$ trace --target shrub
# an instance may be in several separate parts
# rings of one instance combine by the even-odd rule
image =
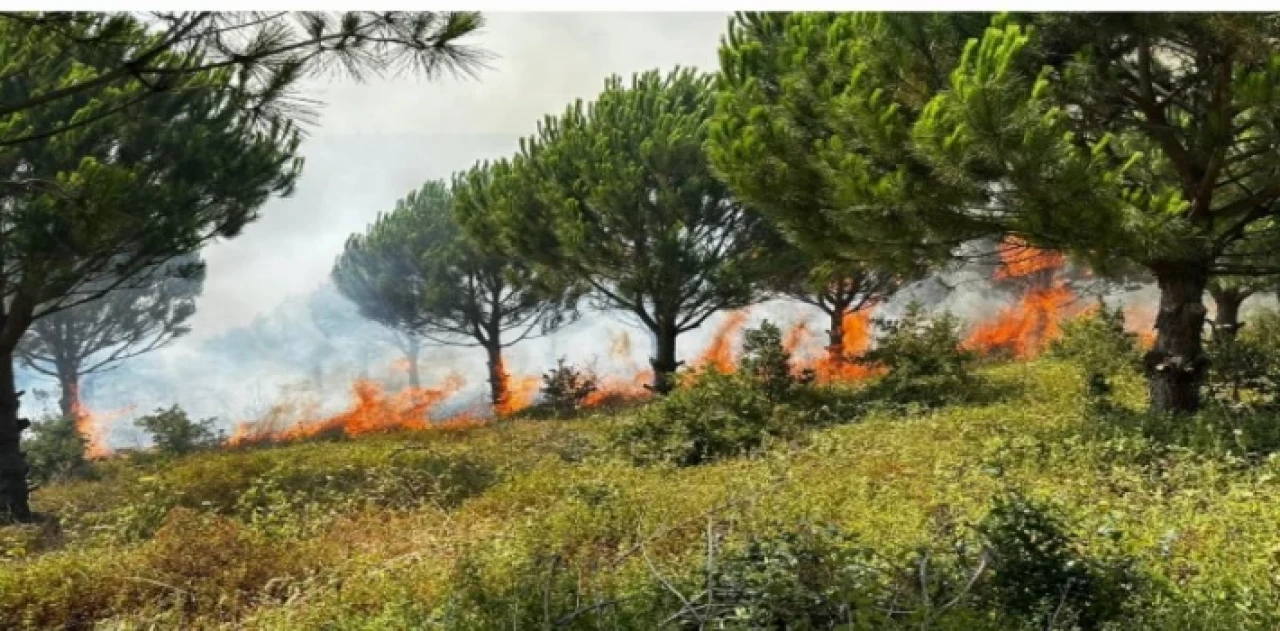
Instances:
[[[64,481],[85,476],[91,471],[91,467],[85,456],[87,441],[78,431],[73,419],[59,416],[44,419],[33,424],[23,442],[23,448],[30,466],[30,479],[38,483]]]
[[[152,414],[141,417],[135,421],[135,425],[149,434],[159,452],[169,454],[182,454],[201,449],[217,446],[223,442],[225,436],[213,426],[217,419],[210,418],[197,421],[192,421],[184,410],[175,405],[168,409],[159,408]]]
[[[1210,369],[1207,384],[1211,400],[1236,406],[1273,407],[1280,402],[1280,313],[1273,311],[1260,312],[1235,335],[1224,335],[1216,333],[1209,338],[1205,348],[1210,358]]]
[[[1099,629],[1123,616],[1128,603],[1136,591],[1136,579],[1126,564],[1104,565],[1082,556],[1075,543],[1056,518],[1043,507],[1016,495],[997,499],[994,507],[978,528],[992,553],[992,572],[982,592],[991,606],[1012,621],[1024,623],[1034,620],[1037,628],[1078,628],[1084,631]]]
[[[1061,337],[1050,345],[1050,356],[1072,362],[1085,371],[1090,396],[1096,397],[1110,395],[1113,379],[1123,372],[1136,370],[1141,364],[1141,353],[1135,335],[1126,330],[1122,308],[1108,310],[1103,304],[1100,308],[1072,319],[1063,324]]]
[[[740,371],[745,376],[766,394],[773,401],[780,402],[789,398],[795,392],[796,388],[812,378],[799,379],[793,374],[790,354],[784,347],[780,329],[766,319],[758,328],[747,330],[744,334],[743,356]]]
[[[858,358],[859,362],[884,369],[885,375],[871,390],[873,396],[894,403],[913,403],[935,406],[963,399],[970,395],[978,381],[970,370],[976,355],[961,346],[960,320],[948,312],[931,319],[926,318],[922,306],[912,302],[899,320],[878,320],[877,324],[885,331],[875,348]]]
[[[635,420],[622,428],[615,439],[639,462],[666,461],[682,466],[695,465],[723,458],[758,452],[770,438],[786,438],[795,434],[788,407],[776,405],[764,391],[741,374],[723,374],[713,370],[696,372],[688,383],[640,412]]]
[[[880,576],[871,565],[872,553],[858,546],[851,535],[836,528],[793,525],[770,537],[752,537],[741,549],[731,550],[716,562],[712,576],[712,597],[711,628],[790,629],[830,629],[850,625],[871,603],[865,602],[878,591]]]
[[[542,391],[543,403],[559,414],[569,414],[577,411],[587,397],[597,389],[597,380],[594,374],[582,371],[566,363],[565,357],[558,360],[557,366],[543,375],[543,386]]]

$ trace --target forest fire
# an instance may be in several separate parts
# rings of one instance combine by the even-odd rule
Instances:
[[[1019,359],[1033,358],[1061,334],[1061,320],[1079,311],[1077,297],[1061,274],[1065,260],[1061,253],[1034,248],[1015,238],[1010,238],[1001,244],[999,251],[1001,262],[994,275],[995,280],[1020,285],[1023,293],[1016,304],[1001,310],[995,317],[978,325],[964,342],[967,347],[985,354],[1003,352]]]
[[[394,395],[388,396],[378,384],[367,380],[359,380],[352,386],[356,401],[345,411],[326,418],[306,418],[294,421],[286,427],[281,427],[276,413],[260,422],[240,423],[226,443],[231,446],[264,442],[277,442],[301,439],[338,431],[348,436],[399,429],[426,429],[429,425],[429,412],[437,405],[461,389],[465,381],[457,375],[449,377],[440,388],[408,388]]]
[[[92,411],[80,399],[77,393],[73,393],[71,407],[76,429],[86,440],[86,457],[91,460],[104,458],[112,455],[112,450],[107,444],[107,431],[111,423],[129,414],[134,410],[134,406],[129,406],[103,414]]]
[[[629,376],[607,375],[598,379],[595,390],[588,394],[583,401],[583,406],[592,407],[620,400],[632,400],[647,397],[650,393],[648,386],[652,383],[654,375],[652,369],[641,369],[636,365],[632,356],[632,345],[630,334],[623,329],[612,335],[609,353],[612,362],[627,365]]]
[[[737,358],[735,352],[735,340],[736,336],[746,324],[748,317],[748,310],[742,309],[728,313],[725,319],[716,330],[711,343],[698,357],[693,363],[694,369],[713,368],[722,373],[731,373],[735,371],[737,366]]]
[[[494,407],[495,415],[504,416],[518,412],[531,406],[538,395],[540,379],[536,376],[525,376],[513,378],[510,373],[506,370],[505,363],[500,361],[496,369],[497,374],[502,381],[501,390],[503,397]]]
[[[854,360],[869,349],[873,330],[870,311],[863,310],[844,314],[842,322],[842,341],[839,347],[827,347],[826,352],[813,366],[819,383],[831,383],[860,381],[876,374],[875,369]]]

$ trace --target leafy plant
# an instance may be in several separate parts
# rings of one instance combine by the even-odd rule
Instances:
[[[798,378],[793,372],[790,353],[784,347],[780,329],[766,319],[758,328],[750,329],[744,332],[743,353],[740,370],[743,374],[765,393],[770,400],[778,402],[788,399],[799,385],[812,378],[809,374]]]
[[[1210,358],[1210,372],[1207,382],[1209,394],[1216,401],[1236,406],[1268,407],[1280,402],[1280,312],[1265,311],[1257,314],[1238,334],[1215,331],[1206,344],[1206,350]]]
[[[928,319],[922,306],[912,302],[898,320],[877,320],[884,333],[873,349],[863,354],[857,361],[886,370],[885,375],[872,389],[874,396],[895,403],[914,403],[928,405],[938,405],[964,399],[978,382],[970,369],[976,355],[962,347],[959,319],[948,312]]]
[[[60,416],[55,416],[33,423],[22,443],[22,448],[27,455],[30,468],[29,476],[32,481],[39,483],[68,480],[84,476],[91,471],[90,465],[85,456],[88,441],[78,432],[73,418]]]
[[[1015,621],[1034,621],[1039,628],[1078,628],[1086,631],[1100,628],[1124,615],[1126,605],[1137,589],[1137,580],[1125,564],[1105,565],[1084,557],[1061,523],[1046,508],[1017,495],[998,498],[992,510],[978,528],[993,555],[992,572],[983,592],[999,612]]]
[[[1136,341],[1136,336],[1125,329],[1124,316],[1121,307],[1109,311],[1103,304],[1099,309],[1069,320],[1062,325],[1062,336],[1051,344],[1049,355],[1076,363],[1085,371],[1090,396],[1096,397],[1109,395],[1112,387],[1111,381],[1122,372],[1136,370],[1141,364],[1141,353]]]
[[[194,421],[179,406],[175,405],[168,409],[158,408],[153,414],[140,417],[135,421],[135,425],[149,434],[159,452],[167,454],[184,454],[200,449],[212,447],[222,443],[224,439],[222,432],[215,428],[216,419],[212,418]]]
[[[562,357],[557,361],[557,366],[543,375],[542,395],[544,404],[549,406],[559,414],[568,414],[577,410],[589,395],[597,389],[597,380],[594,374],[579,370],[566,362],[566,358]]]
[[[682,466],[696,465],[719,459],[758,452],[771,439],[792,437],[795,432],[795,423],[786,406],[775,405],[767,393],[743,375],[708,370],[695,373],[687,384],[641,411],[637,419],[620,430],[615,439],[639,462],[665,461]]]

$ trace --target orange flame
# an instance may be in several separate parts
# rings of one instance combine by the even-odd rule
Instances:
[[[86,458],[91,459],[101,459],[109,456],[114,452],[107,444],[106,435],[109,428],[114,422],[133,412],[136,406],[131,405],[105,413],[97,413],[90,409],[80,398],[78,384],[73,384],[70,391],[72,415],[76,430],[86,439]]]
[[[1061,324],[1075,299],[1075,294],[1062,282],[1049,287],[1033,288],[1023,295],[1015,306],[1004,308],[992,319],[977,326],[966,341],[965,347],[984,353],[989,353],[1003,350],[1022,360],[1035,356],[1061,335]]]
[[[227,443],[232,446],[246,443],[287,441],[311,437],[321,434],[340,431],[349,436],[400,429],[426,429],[429,424],[428,413],[436,405],[461,389],[465,380],[454,374],[439,389],[409,388],[389,397],[376,382],[359,379],[353,386],[355,401],[347,411],[325,418],[305,418],[285,427],[279,427],[284,406],[277,406],[262,423],[239,423]]]
[[[598,382],[596,389],[583,399],[583,406],[590,407],[621,400],[634,400],[648,397],[651,393],[647,386],[653,382],[654,374],[652,370],[637,371],[631,378],[612,376],[605,377]]]
[[[587,408],[618,401],[642,399],[648,397],[651,393],[647,386],[653,382],[654,374],[651,369],[641,369],[636,365],[632,356],[633,345],[628,331],[621,330],[612,334],[609,353],[611,359],[617,362],[625,362],[628,366],[624,373],[630,372],[630,376],[614,375],[606,375],[598,378],[596,389],[585,397],[582,405]]]
[[[730,373],[735,371],[737,366],[737,358],[734,351],[734,338],[746,323],[748,316],[747,309],[731,311],[717,329],[710,344],[693,363],[694,369],[712,368],[723,373]]]
[[[1019,280],[1025,289],[1016,304],[1003,309],[992,318],[977,325],[966,340],[965,346],[981,353],[1006,352],[1019,359],[1026,359],[1036,356],[1061,335],[1061,321],[1082,310],[1075,306],[1077,296],[1060,275],[1066,259],[1061,253],[1032,247],[1020,239],[1009,236],[1000,246],[1001,265],[994,274],[995,280]]]
[[[1154,347],[1156,339],[1156,332],[1153,327],[1156,317],[1156,306],[1148,304],[1137,304],[1128,306],[1124,310],[1125,325],[1129,330],[1137,335],[1140,346],[1148,350]]]
[[[502,381],[502,389],[503,397],[495,406],[495,413],[500,416],[506,416],[527,408],[532,405],[539,391],[539,378],[535,376],[526,376],[513,378],[505,368],[505,363],[500,359],[498,363],[497,370],[499,377]]]
[[[878,374],[876,370],[854,360],[869,349],[872,338],[871,312],[867,309],[856,312],[845,313],[842,318],[841,335],[841,343],[837,346],[828,346],[824,348],[825,353],[816,360],[802,367],[814,370],[818,382],[826,384],[856,382]],[[792,328],[792,334],[796,334],[796,328]]]
[[[783,341],[783,345],[784,351],[793,356],[797,354],[800,350],[812,337],[806,322],[800,322],[790,329]]]

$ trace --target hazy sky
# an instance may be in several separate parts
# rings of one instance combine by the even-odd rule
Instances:
[[[236,238],[207,247],[208,277],[193,320],[193,334],[178,344],[189,344],[250,320],[290,295],[309,292],[324,281],[348,234],[361,230],[381,211],[391,210],[395,201],[431,178],[445,178],[479,160],[513,154],[519,137],[530,134],[542,115],[559,112],[574,99],[597,96],[607,76],[681,65],[714,70],[719,38],[727,24],[727,13],[646,14],[630,13],[533,14],[489,13],[486,27],[472,42],[497,55],[474,79],[444,77],[429,82],[412,76],[360,82],[326,77],[309,84],[306,95],[324,101],[320,119],[301,149],[307,163],[296,191],[290,198],[272,200],[262,208],[262,217]]]

